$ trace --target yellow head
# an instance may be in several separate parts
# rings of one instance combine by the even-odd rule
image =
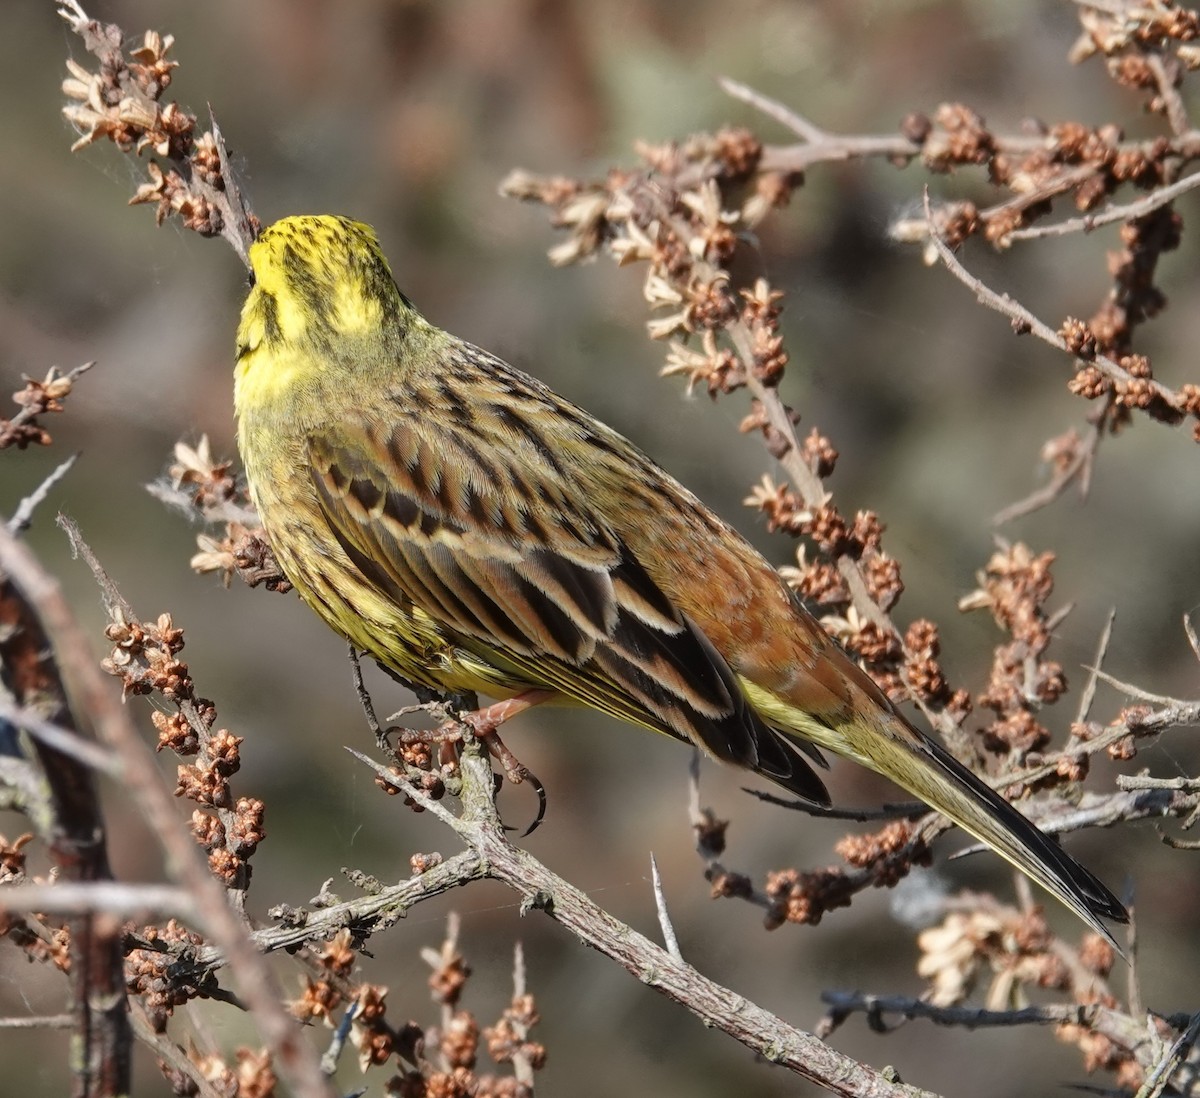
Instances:
[[[386,357],[384,350],[395,347],[397,338],[423,323],[397,288],[373,228],[341,216],[288,216],[264,230],[250,248],[251,284],[238,327],[235,401],[240,415],[251,406],[268,406],[297,385],[308,387],[323,372]]]
[[[271,349],[326,343],[333,337],[367,330],[379,324],[388,306],[397,301],[399,295],[372,227],[343,217],[322,215],[286,217],[264,230],[249,249],[252,288],[245,303],[238,332],[238,359],[266,344]]]

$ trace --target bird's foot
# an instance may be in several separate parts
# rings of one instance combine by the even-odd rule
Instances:
[[[546,812],[547,799],[544,785],[501,740],[497,730],[502,724],[551,696],[551,691],[529,690],[512,698],[451,717],[434,729],[423,730],[393,727],[384,730],[385,736],[393,736],[396,748],[418,745],[438,746],[439,761],[444,765],[456,762],[456,747],[468,730],[486,746],[490,755],[498,761],[505,775],[513,785],[528,781],[534,788],[540,800],[536,818],[523,833],[524,838],[539,826]]]

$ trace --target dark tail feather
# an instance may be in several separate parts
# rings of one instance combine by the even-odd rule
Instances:
[[[1107,887],[1048,836],[939,745],[920,733],[897,713],[883,711],[866,720],[801,726],[796,732],[878,771],[953,821],[1061,901],[1120,952],[1119,946],[1102,920],[1128,923],[1126,908]]]
[[[1123,924],[1128,922],[1128,912],[1119,899],[1093,874],[1064,850],[1055,839],[1043,832],[1008,802],[935,742],[927,741],[926,750],[938,767],[959,781],[998,824],[1012,836],[1054,881],[1057,887],[1053,887],[1004,850],[999,852],[1054,893],[1078,913],[1096,930],[1112,941],[1111,933],[1097,921],[1102,918]],[[986,835],[976,835],[982,841],[993,846]]]

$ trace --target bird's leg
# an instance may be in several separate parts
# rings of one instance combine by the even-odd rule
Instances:
[[[530,689],[511,698],[455,715],[436,729],[424,730],[390,728],[386,731],[397,735],[396,743],[407,745],[418,743],[448,745],[460,742],[464,725],[487,746],[489,752],[501,765],[508,779],[515,785],[530,777],[530,772],[504,744],[498,734],[499,727],[512,718],[546,700],[553,694],[550,690]]]
[[[384,730],[384,735],[395,736],[395,744],[406,746],[414,744],[439,745],[440,762],[454,762],[454,745],[461,741],[465,726],[486,745],[490,755],[500,763],[505,775],[514,785],[528,781],[535,787],[539,800],[539,810],[535,819],[523,835],[529,835],[540,823],[546,811],[546,795],[544,785],[501,740],[497,730],[502,724],[523,712],[545,701],[553,695],[552,690],[530,689],[511,698],[456,714],[437,728],[429,730],[406,729],[393,727]]]
[[[489,751],[500,763],[508,779],[515,785],[527,780],[533,785],[537,793],[539,805],[536,817],[524,832],[523,837],[532,833],[540,824],[545,814],[547,803],[545,787],[537,776],[530,771],[500,739],[497,730],[504,722],[551,697],[552,691],[531,688],[513,697],[463,715],[462,719],[487,746]]]
[[[504,744],[498,734],[498,728],[505,722],[549,698],[552,692],[547,690],[531,689],[513,697],[462,715],[461,721],[469,726],[477,737],[484,741],[493,757],[500,763],[511,783],[517,784],[531,776],[528,770]]]

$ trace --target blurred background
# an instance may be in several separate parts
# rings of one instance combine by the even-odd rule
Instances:
[[[1073,3],[1027,0],[752,0],[748,3],[554,0],[259,0],[95,0],[87,12],[139,36],[148,26],[176,36],[174,98],[199,113],[212,103],[258,216],[339,211],[376,224],[400,285],[431,319],[537,375],[640,443],[782,564],[795,546],[769,537],[740,501],[772,463],[756,440],[737,435],[743,396],[712,404],[656,377],[665,349],[645,339],[640,271],[602,263],[553,271],[544,254],[557,240],[541,210],[498,197],[497,184],[512,168],[589,177],[634,161],[632,146],[739,122],[780,144],[790,135],[721,93],[714,78],[726,74],[781,100],[831,131],[892,132],[904,114],[960,98],[1007,131],[1031,115],[1159,132],[1096,63],[1071,68],[1064,58],[1078,31]],[[6,513],[72,450],[84,455],[28,533],[104,651],[99,594],[52,521],[57,508],[70,513],[139,614],[174,613],[200,693],[217,701],[219,724],[246,738],[235,791],[267,802],[267,839],[254,858],[253,910],[308,900],[349,865],[389,881],[407,875],[412,852],[457,849],[448,832],[383,795],[340,745],[370,746],[340,642],[297,601],[190,573],[196,528],[152,500],[143,487],[164,473],[174,441],[208,435],[217,454],[235,457],[231,351],[245,275],[232,251],[124,205],[142,176],[109,145],[69,154],[75,135],[60,117],[65,57],[84,55],[48,0],[4,0],[0,19],[0,388],[93,358],[45,452],[6,453],[0,471]],[[843,509],[877,508],[908,586],[895,618],[939,621],[952,684],[980,689],[998,636],[989,619],[954,609],[993,550],[992,514],[1042,482],[1041,442],[1082,421],[1087,407],[1067,392],[1068,362],[976,305],[962,285],[886,239],[888,221],[917,207],[925,174],[877,163],[825,166],[761,231],[762,262],[785,299],[791,361],[784,395],[843,452],[833,483]],[[765,932],[757,909],[709,899],[686,819],[686,750],[586,713],[523,716],[505,739],[549,786],[550,817],[526,845],[618,917],[658,939],[648,866],[654,851],[685,957],[707,975],[805,1028],[818,1021],[823,987],[918,994],[913,936],[877,892],[811,926]],[[462,914],[462,947],[476,971],[463,1004],[487,1024],[508,1001],[513,942],[523,940],[549,1055],[539,1094],[808,1094],[795,1078],[754,1059],[536,915],[522,920],[510,892],[484,884],[424,906],[373,942],[363,975],[390,986],[389,1018],[433,1021],[419,948],[440,943],[448,909]],[[1080,686],[1110,607],[1118,613],[1106,669],[1155,692],[1194,697],[1197,669],[1179,623],[1198,606],[1196,448],[1187,434],[1140,421],[1103,450],[1090,499],[1068,498],[998,533],[1058,553],[1056,604],[1075,603],[1053,654]],[[1046,1090],[1084,1077],[1078,1054],[1041,1029],[968,1033],[916,1023],[886,1038],[853,1019],[834,1036],[837,1047],[932,1090],[985,1097]],[[1069,846],[1115,888],[1136,888],[1143,1002],[1156,1011],[1195,1010],[1197,856],[1165,851],[1150,825],[1073,837]],[[1103,257],[1115,231],[992,252],[968,249],[967,265],[1051,323],[1093,313],[1109,287]],[[705,764],[702,795],[731,825],[728,864],[760,879],[767,868],[825,866],[846,824],[811,820],[749,799],[739,777]],[[1172,307],[1140,339],[1167,384],[1193,379],[1200,320],[1194,241],[1159,273]],[[62,1035],[0,1036],[0,1074],[14,1093],[60,1093],[66,1085]],[[0,942],[0,1016],[61,1009],[62,981]],[[129,880],[159,880],[157,849],[116,789],[105,790],[117,873]],[[944,863],[952,837],[924,884],[1014,890],[997,858]],[[1196,752],[1183,730],[1126,765],[1166,776],[1195,771]],[[829,784],[841,802],[872,805],[896,793],[853,767],[836,766]],[[978,180],[934,178],[933,195],[989,196]],[[508,790],[501,805],[514,822],[534,811],[531,794]],[[371,679],[381,713],[408,701],[378,675]],[[1062,735],[1079,702],[1073,693],[1046,719]],[[1102,686],[1093,716],[1108,720],[1122,700]],[[145,1057],[138,1072],[143,1094],[164,1086]],[[0,813],[0,833],[17,835],[24,821]],[[1054,924],[1077,936],[1066,912],[1050,912]]]

